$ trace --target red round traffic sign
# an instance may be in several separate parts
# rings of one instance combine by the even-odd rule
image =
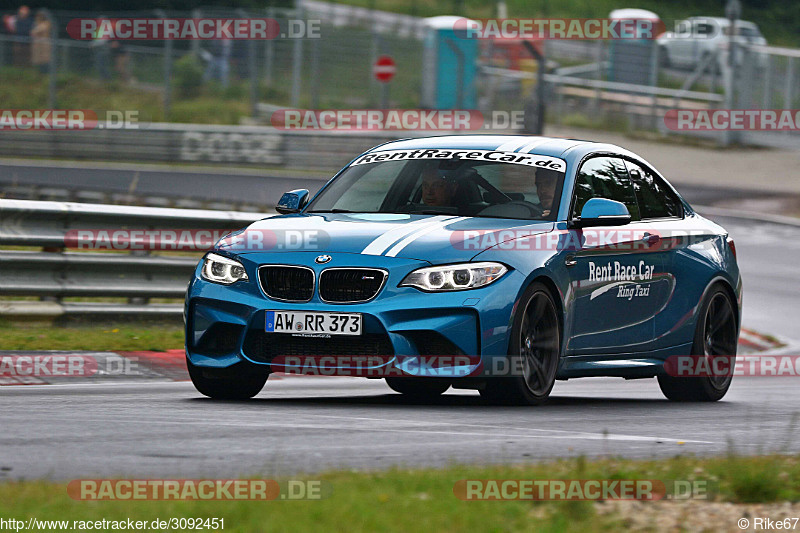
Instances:
[[[376,61],[373,66],[373,74],[376,80],[383,83],[387,83],[392,79],[396,72],[396,67],[393,59],[387,55],[381,55]]]

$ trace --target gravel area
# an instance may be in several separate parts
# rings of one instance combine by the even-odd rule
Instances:
[[[624,521],[626,532],[686,532],[690,533],[786,530],[787,528],[774,525],[770,528],[767,523],[767,519],[777,522],[788,518],[789,531],[800,531],[800,520],[793,520],[800,516],[800,503],[741,504],[697,500],[648,502],[632,501],[608,501],[595,504],[598,515],[619,518]]]

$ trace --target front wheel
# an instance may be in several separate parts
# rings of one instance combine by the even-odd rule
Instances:
[[[691,355],[702,357],[708,360],[707,368],[717,368],[713,361],[715,357],[732,358],[725,367],[733,369],[737,347],[738,332],[735,308],[729,294],[720,285],[714,285],[701,306],[695,333]],[[658,379],[659,386],[666,397],[673,401],[717,401],[724,397],[730,387],[732,375],[685,377],[676,377],[662,374]]]
[[[197,390],[203,395],[216,399],[239,400],[248,399],[257,395],[263,388],[269,376],[269,370],[265,367],[244,361],[226,368],[210,368],[195,366],[187,358],[186,362],[190,377]]]
[[[431,399],[439,396],[445,392],[450,388],[450,382],[436,378],[395,377],[386,377],[386,383],[391,389],[408,397],[419,399]]]
[[[711,74],[717,75],[721,74],[722,70],[722,62],[719,56],[711,58],[712,54],[711,52],[704,52],[701,57],[700,64],[707,63],[706,67],[707,71]]]
[[[554,385],[560,354],[561,329],[556,306],[552,296],[546,286],[537,282],[528,287],[520,300],[513,322],[508,358],[509,367],[513,377],[488,376],[485,387],[479,391],[488,401],[506,404],[537,405],[546,401]]]

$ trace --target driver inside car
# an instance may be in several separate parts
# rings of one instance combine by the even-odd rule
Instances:
[[[556,190],[558,182],[558,177],[556,173],[552,171],[544,169],[538,169],[535,176],[535,181],[539,202],[542,212],[543,217],[549,216],[555,197]]]
[[[422,173],[422,201],[426,206],[449,207],[453,206],[453,199],[456,189],[456,183],[444,175],[440,175],[439,171],[434,167],[427,167]]]

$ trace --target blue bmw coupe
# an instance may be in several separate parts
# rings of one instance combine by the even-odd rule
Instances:
[[[260,392],[271,373],[301,371],[385,378],[391,389],[411,396],[434,397],[451,388],[476,389],[491,402],[533,404],[545,402],[556,380],[596,375],[656,379],[667,398],[678,401],[715,401],[723,397],[731,384],[730,374],[678,375],[666,370],[671,357],[692,357],[702,360],[735,356],[740,326],[742,290],[734,243],[722,227],[698,215],[646,160],[618,146],[578,140],[523,136],[466,135],[408,139],[382,144],[356,157],[311,198],[307,189],[285,193],[276,208],[279,213],[224,237],[199,263],[188,288],[185,305],[187,366],[197,391],[213,398],[251,398]]]

